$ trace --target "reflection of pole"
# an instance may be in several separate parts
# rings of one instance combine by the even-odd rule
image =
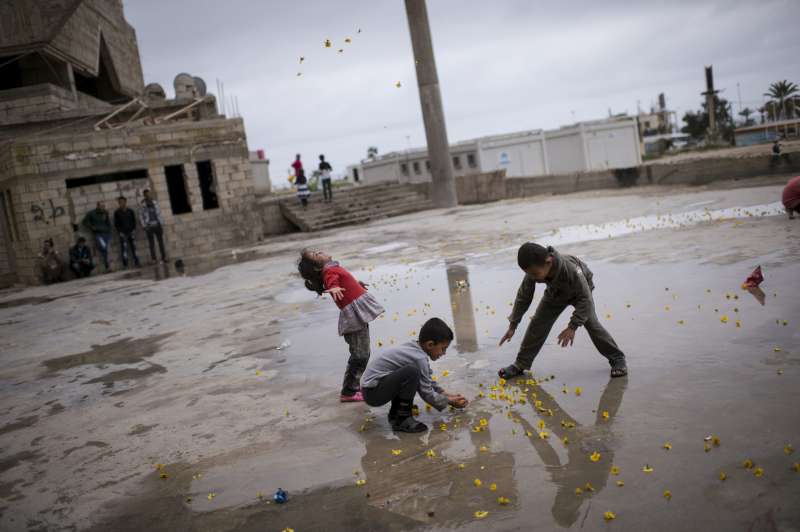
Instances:
[[[405,0],[406,10],[416,67],[417,79],[431,167],[432,185],[432,199],[435,207],[454,207],[457,203],[457,199],[442,102],[425,0]]]
[[[464,263],[448,263],[446,269],[457,344],[458,352],[474,352],[478,349],[476,325],[469,285],[468,269]]]

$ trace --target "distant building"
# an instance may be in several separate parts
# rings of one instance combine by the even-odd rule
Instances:
[[[630,117],[618,117],[610,119],[582,122],[550,131],[536,130],[489,136],[457,143],[449,147],[455,176],[476,174],[505,169],[507,177],[525,177],[630,167],[636,166],[642,162],[636,120]],[[392,152],[348,167],[348,175],[353,180],[358,174],[359,180],[369,184],[387,181],[397,181],[405,183],[429,181],[431,177],[427,149],[418,148],[400,152]]]
[[[769,142],[780,139],[785,139],[800,138],[800,117],[795,118],[769,122],[736,128],[734,132],[736,146],[744,146]]]
[[[175,77],[175,99],[167,99],[163,88],[156,84],[144,85],[135,31],[125,20],[121,0],[17,0],[0,4],[0,287],[16,282],[38,283],[37,258],[44,240],[52,238],[61,257],[67,257],[69,248],[84,230],[80,225],[84,215],[102,200],[113,213],[118,195],[127,196],[130,206],[137,210],[144,189],[149,189],[162,208],[168,253],[172,257],[189,257],[222,248],[256,241],[261,235],[261,218],[254,211],[254,185],[243,120],[219,115],[214,95],[207,94],[203,80],[183,73]],[[137,237],[140,258],[147,258],[147,243],[141,230]],[[113,268],[119,263],[118,240],[113,238],[111,258]]]
[[[255,193],[261,195],[271,193],[271,185],[269,167],[270,161],[265,156],[264,150],[249,151],[249,159],[253,177]]]

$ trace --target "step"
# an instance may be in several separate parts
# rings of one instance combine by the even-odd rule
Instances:
[[[315,212],[303,212],[301,208],[291,212],[296,216],[303,219],[307,224],[312,225],[326,220],[340,218],[355,213],[366,213],[389,209],[402,205],[411,205],[423,203],[429,200],[423,197],[405,197],[405,198],[383,203],[366,205],[361,207],[342,211],[327,210]]]
[[[393,204],[410,201],[423,201],[427,199],[424,196],[416,194],[405,194],[388,197],[381,201],[354,202],[345,207],[339,207],[328,204],[319,204],[311,203],[305,210],[298,202],[293,205],[287,205],[286,208],[292,211],[298,216],[302,216],[309,219],[323,217],[343,215],[356,210],[366,210],[378,208],[382,205]]]
[[[311,226],[311,230],[316,231],[358,223],[372,221],[430,209],[434,208],[432,202],[428,200],[410,205],[405,205],[390,209],[386,209],[369,213],[354,214],[351,216],[342,218],[319,224],[315,224]]]
[[[372,191],[369,193],[360,194],[334,195],[332,203],[327,205],[333,206],[348,205],[355,201],[362,202],[372,200],[378,200],[384,197],[393,196],[400,194],[420,194],[416,189],[399,186]],[[322,194],[312,194],[309,199],[313,202],[322,202],[323,198]],[[296,195],[295,197],[282,200],[288,202],[297,201]]]

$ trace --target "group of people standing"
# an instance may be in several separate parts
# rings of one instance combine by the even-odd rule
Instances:
[[[295,183],[298,198],[302,204],[303,208],[307,207],[310,194],[310,190],[308,186],[308,180],[305,173],[301,159],[301,155],[297,153],[295,161],[291,165],[294,171]],[[321,154],[319,157],[320,162],[318,166],[323,193],[324,202],[328,203],[332,201],[332,179],[331,175],[332,169],[331,165],[325,160],[325,156]]]
[[[96,207],[85,215],[81,224],[93,237],[96,250],[100,257],[106,272],[111,271],[109,260],[113,230],[116,230],[119,238],[121,263],[127,269],[131,261],[134,267],[140,267],[140,261],[137,255],[135,240],[137,224],[137,216],[135,211],[127,205],[127,198],[121,196],[117,199],[118,207],[113,214],[113,221],[103,201],[97,202]],[[155,244],[157,240],[162,263],[166,263],[167,258],[165,250],[163,231],[163,220],[159,204],[151,197],[149,189],[144,191],[138,214],[138,222],[147,235],[152,263],[157,263]],[[95,267],[92,251],[84,236],[78,236],[75,245],[69,249],[69,268],[76,277],[81,278],[90,276]],[[65,266],[55,249],[52,238],[44,242],[39,264],[43,282],[47,284],[64,280]]]

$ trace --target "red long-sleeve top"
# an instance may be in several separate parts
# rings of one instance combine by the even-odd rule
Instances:
[[[323,270],[323,282],[325,289],[330,289],[336,287],[340,287],[344,289],[343,298],[335,302],[341,310],[365,293],[366,291],[353,276],[353,275],[342,267],[336,263],[332,265],[326,265]]]

